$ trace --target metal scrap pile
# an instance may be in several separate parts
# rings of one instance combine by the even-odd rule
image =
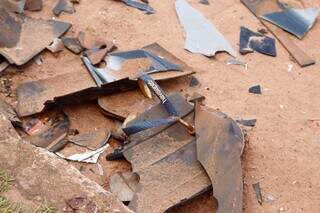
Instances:
[[[193,95],[192,87],[174,82],[179,78],[186,79],[196,71],[157,43],[153,43],[136,50],[122,51],[115,51],[116,47],[113,42],[80,31],[77,36],[62,36],[72,27],[70,23],[54,20],[35,19],[22,14],[24,10],[37,11],[43,8],[41,0],[8,1],[0,2],[0,40],[1,72],[9,65],[22,66],[46,49],[54,53],[62,51],[65,47],[78,56],[82,62],[82,66],[77,67],[80,71],[23,83],[16,90],[18,102],[15,110],[5,104],[1,104],[1,110],[10,110],[10,120],[20,134],[22,138],[36,146],[46,149],[64,159],[85,164],[98,164],[105,160],[99,157],[107,152],[106,159],[109,161],[126,160],[131,163],[132,170],[115,172],[109,179],[110,189],[135,212],[164,212],[211,190],[218,205],[217,212],[242,212],[243,182],[242,177],[241,156],[245,147],[243,134],[236,121],[221,112],[204,105],[204,97],[198,94]],[[247,6],[283,44],[302,67],[315,63],[289,40],[287,31],[301,39],[313,25],[319,11],[315,9],[299,10],[280,6],[273,1],[261,1],[253,5],[250,1],[242,0],[243,4]],[[227,63],[245,65],[237,59],[237,54],[231,45],[211,22],[184,0],[177,0],[175,5],[178,19],[186,32],[185,49],[192,53],[197,53],[210,57],[221,51],[227,52],[234,58]],[[276,57],[275,39],[242,26],[240,33],[240,54],[257,52]],[[110,120],[110,128],[96,126],[94,131],[81,131],[81,116],[90,121],[85,111],[76,115],[72,107],[91,102],[102,111],[97,117],[107,116]],[[74,4],[79,1],[59,0],[53,9],[53,13],[57,16],[62,12],[75,13]],[[125,4],[151,14],[157,12],[146,2],[123,0]],[[242,120],[237,122],[250,127],[255,125],[255,120]],[[262,94],[260,85],[248,89],[251,93]],[[117,146],[110,146],[111,139],[117,141]],[[208,4],[207,0],[201,3]],[[279,27],[285,30],[280,32]]]

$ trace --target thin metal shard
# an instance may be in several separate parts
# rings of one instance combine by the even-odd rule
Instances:
[[[205,55],[209,57],[214,56],[216,52],[223,51],[228,52],[231,56],[236,56],[236,53],[230,44],[216,28],[213,24],[208,21],[202,14],[193,8],[184,0],[176,0],[176,10],[181,23],[184,28],[186,32],[185,49],[193,53],[199,53]]]
[[[300,39],[302,39],[310,29],[311,29],[315,22],[320,12],[320,9],[316,8],[309,8],[305,9],[286,9],[280,12],[268,13],[261,16],[264,20],[268,21],[276,25],[286,31],[291,33]]]
[[[201,0],[198,2],[205,5],[209,5],[210,4],[208,0]]]
[[[34,11],[38,11],[42,10],[43,4],[42,0],[26,0],[25,6],[25,10]]]
[[[238,125],[230,118],[220,112],[207,108],[202,107],[198,104],[196,105],[195,120],[197,138],[196,142],[197,146],[197,157],[211,179],[213,190],[213,196],[218,200],[218,208],[217,213],[226,213],[231,212],[238,213],[242,212],[243,190],[241,159],[242,152],[244,147],[243,135]]]
[[[59,16],[62,12],[70,13],[71,14],[75,12],[74,6],[72,2],[69,0],[58,0],[58,1],[56,5],[53,9],[54,10],[52,10],[55,16]]]
[[[144,11],[147,14],[151,14],[155,13],[155,10],[149,5],[145,3],[143,3],[133,0],[122,0],[124,3],[131,7],[135,7],[134,8]]]
[[[246,71],[248,69],[248,65],[247,63],[242,61],[239,59],[233,58],[233,57],[231,58],[226,60],[225,63],[227,65],[239,65],[244,67]]]
[[[115,195],[123,202],[130,202],[132,199],[136,190],[139,181],[139,177],[137,174],[130,172],[125,172],[123,173],[117,173],[111,176],[109,181],[110,183],[110,191]]]
[[[254,32],[245,27],[241,27],[240,38],[240,53],[244,55],[248,53],[250,53],[256,51],[260,53],[275,57],[276,56],[276,52],[275,39],[265,36],[259,33]]]
[[[0,8],[2,8],[9,12],[12,12],[23,13],[26,1],[27,0],[1,0],[0,3]]]

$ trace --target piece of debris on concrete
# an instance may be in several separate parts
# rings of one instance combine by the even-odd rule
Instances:
[[[241,157],[244,147],[244,138],[241,130],[234,120],[233,120],[221,112],[196,104],[195,119],[195,123],[197,139],[196,138],[197,157],[211,179],[213,190],[213,196],[218,200],[218,208],[217,212],[242,212],[243,190],[242,170],[241,163]]]
[[[56,155],[64,159],[71,161],[86,163],[95,164],[98,162],[100,155],[104,152],[109,148],[109,144],[107,143],[98,149],[93,151],[89,151],[82,153],[76,154],[69,156],[65,156],[62,154],[58,152],[55,152]]]
[[[209,5],[209,3],[210,5],[209,0],[201,0],[198,2],[205,5]]]
[[[276,11],[281,11],[282,9],[279,3],[278,2],[280,1],[272,0],[273,1],[267,0],[261,0],[257,1],[247,0],[241,0],[242,3],[258,18],[261,22],[279,41],[286,49],[297,62],[302,67],[310,66],[315,64],[315,60],[308,55],[291,39],[289,34],[270,22],[264,20],[260,17],[264,14],[272,13]]]
[[[190,82],[189,86],[192,87],[198,86],[200,83],[198,79],[196,77],[192,76]]]
[[[27,0],[1,0],[0,4],[0,8],[2,8],[9,12],[12,12],[23,13],[26,1]]]
[[[64,212],[70,212],[68,211],[75,212],[81,212],[90,213],[94,213],[98,212],[98,208],[96,204],[86,196],[76,196],[72,198],[67,200],[66,201],[67,206]]]
[[[67,143],[67,137],[69,129],[69,125],[70,125],[68,117],[64,113],[60,112],[56,112],[52,111],[52,112],[45,113],[35,117],[28,117],[22,118],[23,125],[22,126],[25,134],[21,133],[22,138],[27,141],[35,145],[46,149],[52,152],[59,150],[64,147]]]
[[[131,7],[133,7],[140,10],[145,12],[147,14],[151,14],[155,13],[155,11],[148,3],[144,3],[140,2],[137,0],[122,0],[122,2]]]
[[[71,14],[75,12],[74,6],[73,3],[69,0],[57,0],[57,4],[55,6],[52,11],[53,12],[55,16],[59,16],[62,12],[70,13]]]
[[[61,52],[64,48],[64,45],[61,39],[57,38],[55,38],[52,43],[48,46],[46,48],[53,53]]]
[[[62,37],[61,39],[65,47],[71,51],[72,52],[76,54],[80,54],[84,49],[81,45],[80,40],[79,42],[78,38],[74,37]]]
[[[25,16],[21,16],[15,15],[11,13],[10,14],[3,9],[0,9],[0,17],[2,21],[0,25],[0,54],[7,59],[10,64],[23,65],[43,50],[54,41],[54,39],[59,37],[68,30],[71,26],[71,24],[64,22],[49,20],[36,19]],[[40,39],[34,39],[35,37]]]
[[[124,156],[132,165],[132,170],[139,175],[140,180],[132,200],[129,204],[129,208],[136,212],[163,212],[170,208],[199,195],[211,189],[211,183],[206,173],[197,160],[195,137],[189,134],[186,128],[179,123],[168,125],[146,130],[130,136],[130,142],[123,148],[122,152]],[[168,98],[173,105],[180,117],[187,121],[192,123],[194,119],[193,106],[187,102],[179,94],[174,94],[168,97]],[[145,112],[129,123],[127,126],[131,126],[146,119],[151,120],[162,118],[166,118],[170,115],[164,108],[162,104],[158,104]],[[142,156],[141,152],[145,153]]]
[[[199,53],[209,57],[214,56],[216,52],[224,51],[228,52],[231,56],[236,56],[236,53],[230,44],[216,28],[213,24],[208,21],[202,14],[193,8],[188,4],[186,0],[177,0],[175,4],[176,4],[176,10],[180,21],[186,32],[185,49],[193,53]]]
[[[250,92],[248,93],[258,94],[262,94],[262,90],[260,85],[258,85],[250,87],[248,91]]]
[[[259,33],[254,32],[245,27],[241,27],[240,38],[240,53],[244,55],[248,53],[252,53],[252,52],[256,51],[260,53],[275,57],[276,56],[276,52],[275,39],[265,36]]]
[[[38,11],[42,10],[43,4],[42,0],[26,0],[26,1],[24,9],[30,11]]]
[[[237,124],[238,123],[242,125],[250,127],[254,127],[256,125],[257,119],[251,119],[247,120],[241,119],[242,120],[237,120]]]
[[[139,177],[137,174],[130,172],[124,172],[122,173],[117,173],[111,176],[109,181],[110,183],[110,191],[115,195],[123,202],[130,202],[132,199],[136,190],[139,181]]]
[[[255,183],[252,185],[256,195],[257,200],[260,205],[262,205],[263,201],[262,195],[261,191],[260,184],[258,181],[257,183]]]
[[[248,69],[248,65],[247,63],[240,60],[236,58],[230,57],[232,58],[227,59],[225,62],[226,65],[238,65],[244,67],[246,71]]]
[[[106,129],[102,128],[100,128],[95,131],[86,133],[80,133],[76,135],[73,136],[71,135],[68,136],[68,141],[73,143],[79,146],[82,146],[87,148],[91,150],[95,150],[99,148],[104,145],[106,141],[110,138],[111,133]]]
[[[282,11],[264,14],[261,17],[265,20],[270,22],[276,25],[286,31],[291,33],[300,39],[302,39],[306,34],[313,26],[316,21],[318,16],[320,12],[320,9],[316,8],[299,9],[295,9],[291,8],[293,9],[286,9]]]

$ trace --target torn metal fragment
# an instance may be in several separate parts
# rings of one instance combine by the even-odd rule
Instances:
[[[223,51],[228,52],[231,56],[236,56],[236,53],[230,44],[216,28],[213,24],[208,21],[202,14],[193,8],[184,0],[176,0],[176,10],[181,23],[185,30],[186,34],[185,49],[193,53],[199,53],[208,56],[208,57],[213,56],[218,52]]]
[[[0,3],[0,8],[2,8],[9,12],[12,12],[23,13],[26,1],[27,0],[1,0]]]
[[[255,192],[256,196],[257,199],[259,204],[262,205],[263,201],[262,196],[260,185],[259,181],[258,183],[256,183],[252,185]]]
[[[0,9],[0,19],[3,20],[0,24],[0,54],[7,59],[9,63],[19,65],[21,65],[27,62],[43,50],[52,43],[54,39],[59,37],[68,30],[72,26],[69,23],[51,20],[46,21],[46,20],[30,18],[30,17],[18,15],[6,12],[4,9]]]
[[[77,145],[85,147],[91,150],[95,150],[99,148],[104,145],[106,141],[110,138],[111,133],[106,129],[102,128],[100,128],[96,130],[97,131],[86,133],[78,134],[73,136],[69,135],[68,137],[68,141],[73,143]]]
[[[135,212],[164,212],[168,209],[181,203],[189,200],[211,189],[209,178],[197,160],[195,138],[179,123],[173,124],[147,130],[130,136],[130,143],[124,147],[123,154],[128,161],[131,162],[133,171],[139,175],[140,180],[132,200],[128,206]],[[193,106],[187,102],[179,94],[175,94],[168,97],[173,104],[179,115],[189,122],[193,122],[194,118],[193,110]],[[169,116],[168,112],[164,108],[161,103],[151,108],[129,123],[128,126],[146,119],[165,118]]]
[[[197,157],[211,179],[213,190],[213,196],[218,200],[218,207],[217,212],[242,212],[243,190],[242,170],[241,163],[241,157],[244,146],[243,134],[237,123],[224,114],[209,108],[205,108],[196,103],[195,122],[197,139],[196,140]]]
[[[122,0],[124,3],[131,7],[133,7],[140,10],[145,12],[147,14],[151,14],[155,13],[155,11],[150,5],[146,3],[142,3],[135,0]]]
[[[139,177],[137,174],[130,172],[125,172],[123,173],[117,173],[111,176],[109,180],[110,186],[110,191],[115,195],[123,202],[130,202],[132,199],[136,190],[139,181]]]
[[[57,4],[55,6],[52,11],[53,12],[55,16],[59,16],[62,12],[70,13],[71,14],[75,12],[74,6],[73,3],[69,0],[57,0]]]
[[[72,212],[80,212],[91,213],[95,213],[99,210],[96,204],[86,196],[76,196],[72,198],[65,201],[67,204],[72,210]]]
[[[79,42],[78,38],[68,37],[62,37],[61,39],[65,47],[74,53],[77,54],[81,53],[84,49],[81,45],[80,40]]]
[[[55,38],[53,42],[48,46],[46,48],[53,53],[56,53],[62,51],[64,49],[64,45],[61,39],[57,38]]]
[[[242,118],[241,120],[237,120],[237,123],[239,123],[245,126],[254,127],[256,125],[257,119],[243,120]]]
[[[300,39],[302,39],[305,35],[313,26],[320,12],[320,9],[316,8],[308,8],[306,9],[286,9],[282,11],[264,14],[261,17],[265,20],[270,22],[276,25],[286,31],[291,33]]]
[[[230,65],[239,65],[244,67],[246,71],[248,69],[248,65],[247,63],[235,58],[230,58],[226,60],[225,63],[225,64]]]
[[[95,65],[99,64],[103,60],[107,53],[111,52],[112,50],[116,49],[116,47],[113,42],[108,41],[106,42],[105,42],[100,45],[93,48],[89,49],[84,52],[84,55],[87,56],[91,63],[91,64]]]
[[[22,119],[23,125],[22,124],[23,129],[26,134],[22,134],[22,138],[31,143],[35,145],[46,149],[52,152],[59,150],[64,147],[67,143],[67,137],[69,129],[69,125],[70,125],[68,117],[64,113],[60,112],[50,112],[34,117],[26,117]]]
[[[42,10],[43,4],[42,0],[26,0],[25,7],[24,9],[26,10],[33,11],[38,11]]]
[[[248,93],[258,94],[262,94],[262,90],[260,85],[258,85],[250,87],[248,91],[250,92]]]
[[[254,32],[245,27],[241,27],[240,38],[240,53],[244,55],[248,53],[250,53],[256,51],[260,53],[275,57],[276,56],[276,52],[275,39],[265,36],[259,33]]]

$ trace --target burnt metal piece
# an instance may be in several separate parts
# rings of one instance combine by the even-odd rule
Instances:
[[[42,0],[26,0],[25,7],[24,9],[26,10],[33,11],[38,11],[42,10],[43,4]]]
[[[243,120],[242,118],[241,120],[237,120],[237,123],[244,125],[244,126],[253,127],[256,125],[257,119]]]
[[[130,143],[125,146],[123,152],[125,157],[132,165],[132,170],[139,175],[140,180],[132,200],[129,204],[129,208],[136,212],[164,212],[170,208],[195,197],[211,189],[211,184],[207,175],[197,160],[195,138],[179,123],[173,124],[147,130],[130,136]],[[175,94],[168,97],[179,114],[188,122],[193,122],[194,118],[193,110],[193,106],[187,102],[179,94]],[[158,104],[135,119],[128,124],[129,126],[147,119],[152,119],[160,117],[165,119],[170,114],[163,108],[162,104]]]
[[[0,3],[0,8],[2,8],[9,12],[12,12],[23,13],[26,1],[27,0],[1,0]]]
[[[213,190],[213,195],[218,201],[217,213],[226,212],[242,212],[243,190],[242,170],[241,163],[241,157],[244,147],[243,135],[238,125],[229,117],[222,113],[209,108],[205,108],[196,103],[195,122],[197,139],[196,140],[197,157],[211,179]]]
[[[202,14],[193,8],[188,4],[186,0],[178,0],[175,2],[176,6],[176,11],[178,15],[180,21],[186,32],[185,49],[193,53],[199,53],[209,57],[214,56],[216,52],[223,51],[228,52],[231,56],[236,56],[236,53],[230,44],[216,28],[213,24],[208,21]]]
[[[252,185],[256,195],[257,200],[260,205],[262,205],[263,201],[261,190],[260,185],[260,183],[258,182]]]
[[[155,13],[155,11],[150,5],[146,3],[142,3],[135,0],[122,0],[122,2],[123,2],[127,5],[131,7],[133,7],[140,10],[145,12],[147,14],[151,14]]]
[[[284,9],[283,11],[264,14],[261,17],[265,20],[270,22],[276,25],[286,31],[289,32],[294,35],[300,39],[302,39],[306,34],[313,26],[320,12],[320,9],[316,8],[298,9],[293,9],[289,8],[291,9]]]
[[[240,38],[240,53],[244,55],[248,53],[250,53],[256,51],[260,53],[275,57],[276,55],[276,50],[275,41],[274,39],[252,31],[247,28],[243,27],[241,27]]]
[[[84,49],[81,45],[78,39],[79,38],[67,37],[62,37],[61,39],[65,47],[71,51],[76,54],[80,54]]]
[[[52,11],[53,12],[55,16],[59,16],[62,12],[70,13],[71,14],[75,12],[74,6],[72,2],[69,0],[58,0],[56,5],[55,6]]]
[[[69,129],[69,125],[70,125],[68,117],[64,113],[60,112],[50,112],[43,114],[36,117],[29,117],[23,118],[23,129],[26,134],[22,134],[22,138],[31,143],[35,145],[40,147],[45,148],[52,152],[56,152],[62,148],[67,144],[67,137]]]
[[[10,64],[22,65],[27,62],[43,50],[52,43],[54,39],[59,37],[68,30],[71,26],[71,24],[64,22],[49,20],[36,19],[6,12],[4,9],[0,9],[0,19],[3,20],[0,25],[0,54],[7,59]]]
[[[125,172],[123,173],[117,173],[111,176],[109,181],[110,185],[110,191],[115,195],[123,202],[130,202],[132,199],[137,186],[139,181],[139,177],[137,174],[130,172]]]
[[[248,93],[258,94],[262,94],[262,90],[260,85],[258,85],[250,87],[248,91],[250,92]]]

